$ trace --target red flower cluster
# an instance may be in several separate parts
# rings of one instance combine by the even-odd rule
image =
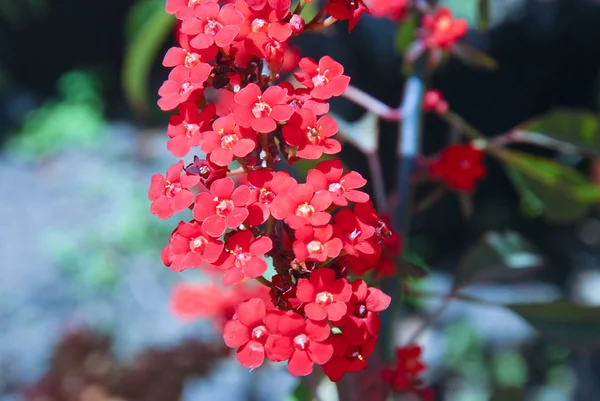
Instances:
[[[449,105],[444,99],[440,91],[431,89],[427,91],[424,95],[423,102],[423,111],[428,112],[434,112],[438,114],[446,114],[449,110]]]
[[[469,192],[473,192],[477,181],[485,177],[486,173],[486,169],[483,163],[484,151],[469,144],[455,144],[444,149],[438,157],[430,163],[430,173],[432,177],[444,180],[449,186],[458,191]]]
[[[226,345],[237,349],[237,357],[242,367],[257,368],[266,359],[277,362],[287,361],[289,371],[296,376],[309,375],[315,364],[323,366],[332,380],[339,380],[345,372],[364,368],[379,331],[379,313],[388,307],[391,298],[360,280],[351,281],[349,271],[360,274],[374,267],[381,256],[381,243],[391,234],[374,210],[368,195],[360,190],[367,182],[358,172],[344,171],[340,160],[324,161],[308,172],[306,182],[300,183],[286,172],[276,170],[278,162],[302,159],[317,160],[324,154],[333,155],[341,152],[341,144],[333,138],[339,128],[329,112],[328,100],[341,95],[350,84],[342,66],[327,56],[318,61],[303,57],[295,77],[303,87],[297,88],[277,80],[284,65],[290,38],[310,24],[290,12],[290,0],[235,0],[222,5],[216,0],[168,0],[166,9],[180,20],[177,35],[179,46],[169,50],[163,64],[174,68],[160,90],[158,105],[165,111],[178,110],[169,123],[169,149],[178,159],[197,149],[207,154],[205,160],[196,157],[185,169],[182,160],[170,168],[165,176],[154,175],[149,192],[152,212],[164,219],[189,207],[194,219],[178,223],[161,255],[165,265],[177,272],[203,266],[222,273],[222,285],[233,285],[253,278],[265,284],[270,297],[243,291],[224,297],[218,288],[177,286],[172,307],[186,319],[206,315],[228,320],[223,329]],[[351,27],[365,8],[361,1],[330,0],[320,18],[350,19]],[[276,273],[269,282],[264,276],[270,259]],[[212,302],[193,302],[204,296]]]
[[[448,7],[440,7],[434,16],[428,14],[423,17],[421,27],[423,31],[423,42],[428,49],[439,49],[450,50],[456,41],[461,38],[466,34],[468,26],[467,21],[463,19],[455,19],[452,12]]]
[[[382,377],[383,381],[389,384],[394,392],[403,393],[412,393],[416,395],[423,401],[433,401],[434,397],[433,391],[429,388],[424,387],[419,375],[428,368],[421,360],[421,348],[418,346],[410,346],[408,347],[398,348],[396,351],[397,362],[392,369],[387,369],[382,372]]]

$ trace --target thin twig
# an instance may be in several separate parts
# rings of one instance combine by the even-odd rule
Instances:
[[[378,153],[371,153],[366,155],[369,167],[370,173],[371,182],[373,183],[373,192],[375,197],[375,201],[377,209],[380,213],[384,213],[388,211],[388,205],[387,198],[381,165]]]
[[[418,329],[415,333],[412,334],[410,338],[406,342],[407,346],[408,345],[414,344],[418,339],[440,316],[448,306],[453,299],[453,294],[449,294],[449,295],[445,297],[443,301],[435,312],[426,318],[422,325]]]
[[[550,137],[542,133],[522,130],[514,130],[490,140],[490,146],[505,146],[512,143],[523,143],[530,144],[555,150],[562,153],[571,154],[586,154],[592,156],[597,156],[600,154],[597,150],[590,148],[580,147],[564,141]]]
[[[387,121],[396,122],[401,120],[402,113],[400,108],[395,109],[388,106],[380,100],[361,90],[351,85],[350,85],[343,94],[344,97],[358,105],[375,114],[379,117]]]

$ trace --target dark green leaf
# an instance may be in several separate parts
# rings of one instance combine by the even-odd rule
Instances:
[[[517,304],[507,305],[508,308],[517,313],[544,336],[554,341],[576,348],[586,348],[595,347],[600,345],[600,307],[579,305],[566,300],[553,301],[555,302],[545,303]]]
[[[531,272],[532,269],[541,266],[542,258],[537,254],[532,245],[519,234],[509,231],[504,233],[490,232],[466,254],[456,274],[454,284],[455,290],[475,281],[490,280],[502,280],[519,278]]]
[[[407,52],[415,38],[415,32],[417,28],[417,17],[413,15],[397,27],[395,38],[395,48],[398,53],[403,54]]]
[[[508,175],[520,194],[523,210],[528,214],[535,217],[543,214],[549,221],[560,223],[574,221],[579,219],[587,214],[591,206],[600,201],[600,188],[588,180],[578,171],[545,158],[534,156],[523,152],[507,151],[503,155]]]
[[[130,12],[134,13],[129,18],[130,34],[131,38],[125,53],[125,59],[122,74],[123,87],[125,95],[130,105],[140,118],[147,113],[149,101],[148,88],[149,84],[148,79],[152,67],[157,60],[158,52],[174,26],[175,18],[164,11],[164,2],[155,0],[144,0]]]
[[[596,116],[590,112],[585,110],[571,109],[558,109],[535,119],[525,124],[523,129],[543,134],[555,139],[571,144],[578,147],[600,152],[600,125]]]
[[[288,396],[285,401],[312,401],[312,396],[310,388],[303,379],[297,386],[293,392],[293,393]]]

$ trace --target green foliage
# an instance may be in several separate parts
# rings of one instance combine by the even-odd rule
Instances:
[[[495,382],[503,387],[521,387],[525,384],[528,377],[528,368],[527,363],[521,354],[515,351],[506,351],[493,356],[492,362],[492,366]]]
[[[530,121],[524,125],[523,129],[529,131],[538,132],[550,137],[573,145],[583,149],[596,151],[600,152],[600,126],[597,116],[586,110],[570,109],[556,109],[536,119]]]
[[[520,195],[522,208],[525,213],[533,217],[542,215],[551,222],[564,223],[578,220],[587,214],[591,206],[600,201],[600,188],[588,180],[579,172],[571,168],[548,159],[521,152],[508,151],[503,153],[503,158],[506,163],[505,167],[509,177],[512,181]]]
[[[150,101],[148,86],[149,75],[153,65],[158,62],[158,53],[166,39],[171,32],[175,23],[175,18],[164,11],[164,0],[144,0],[139,2],[132,8],[128,17],[126,29],[128,41],[122,73],[122,81],[124,93],[130,105],[141,119],[147,114]]]
[[[544,336],[551,340],[576,348],[587,348],[600,346],[600,307],[579,305],[569,301],[563,300],[547,303],[512,304],[506,306],[511,310],[518,314],[523,318]]]
[[[418,26],[418,20],[416,15],[411,15],[407,20],[401,23],[398,27],[396,31],[395,40],[395,48],[398,53],[403,54],[407,52],[415,38],[416,30]]]
[[[489,280],[502,280],[518,278],[528,273],[533,269],[541,265],[542,259],[537,253],[532,245],[518,233],[509,231],[504,233],[492,232],[486,234],[483,239],[467,252],[456,273],[454,280],[454,288],[458,289],[474,281]]]
[[[312,401],[312,396],[311,391],[307,384],[301,380],[295,389],[284,401]]]
[[[99,85],[93,75],[82,71],[74,71],[66,74],[58,80],[58,99],[48,101],[39,108],[29,113],[23,125],[8,144],[8,149],[19,157],[29,160],[36,160],[53,155],[69,147],[82,147],[87,148],[99,145],[103,138],[102,134],[104,127],[103,104],[99,91]]]

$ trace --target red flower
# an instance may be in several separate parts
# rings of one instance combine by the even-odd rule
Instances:
[[[393,21],[398,21],[404,19],[408,15],[409,7],[409,0],[371,0],[369,3],[369,14],[375,17],[385,17]]]
[[[240,26],[244,20],[243,14],[239,12],[233,4],[226,4],[221,9],[217,3],[210,2],[202,4],[198,4],[194,8],[192,13],[189,9],[185,15],[182,15],[183,23],[181,28],[181,32],[188,35],[196,35],[190,42],[190,45],[199,49],[205,49],[215,45],[222,48],[231,44],[240,32]]]
[[[179,10],[187,8],[193,8],[197,4],[209,2],[216,2],[219,0],[167,0],[166,5],[166,11],[170,14],[176,14]]]
[[[249,53],[257,57],[266,59],[270,67],[274,70],[279,70],[283,63],[288,42],[293,32],[290,24],[282,22],[271,22],[265,32],[264,30],[254,30],[247,37],[244,43]]]
[[[443,150],[438,158],[431,162],[430,167],[430,172],[433,177],[443,179],[454,189],[458,191],[473,192],[477,181],[485,177],[486,173],[486,169],[483,163],[484,153],[481,149],[478,149],[469,144],[456,144],[448,147]]]
[[[295,376],[306,376],[312,372],[314,363],[322,365],[329,361],[333,353],[333,346],[326,341],[330,335],[330,329],[326,321],[317,321],[307,320],[300,314],[293,312],[276,314],[271,312],[277,319],[277,332],[270,335],[265,346],[268,358],[276,362],[288,360],[288,371]]]
[[[418,346],[409,346],[396,349],[397,363],[392,369],[387,369],[383,371],[381,376],[383,381],[390,384],[392,388],[395,392],[409,392],[414,393],[419,396],[425,401],[429,401],[433,400],[433,394],[431,390],[422,387],[422,382],[418,376],[427,368],[421,359],[421,348]]]
[[[341,150],[341,145],[337,140],[330,138],[338,132],[338,128],[334,119],[328,115],[322,117],[318,120],[313,110],[306,108],[297,111],[283,128],[283,135],[287,145],[299,147],[295,155],[300,158],[312,160],[317,160],[324,154],[338,154]]]
[[[339,20],[349,20],[349,31],[353,30],[357,23],[363,13],[369,13],[369,10],[362,0],[329,0],[325,7],[326,10],[330,15]]]
[[[441,7],[435,15],[425,15],[422,20],[422,27],[426,33],[423,39],[425,46],[431,49],[441,48],[444,49],[450,49],[455,42],[466,34],[468,26],[466,20],[462,19],[455,19],[451,10],[446,7]]]
[[[310,109],[318,116],[326,114],[329,112],[329,103],[325,101],[313,98],[310,94],[310,90],[306,88],[295,88],[290,82],[284,81],[277,84],[286,90],[287,94],[284,101],[291,106],[296,111],[302,108]]]
[[[365,343],[370,336],[377,336],[380,328],[380,319],[378,314],[387,308],[391,302],[391,298],[380,290],[373,287],[367,287],[367,283],[362,280],[359,280],[352,283],[352,296],[348,304],[347,314],[343,323],[344,333],[351,344],[357,345]]]
[[[189,189],[199,183],[199,177],[186,174],[182,175],[183,169],[183,161],[180,162],[170,167],[167,171],[166,176],[156,174],[152,176],[151,183],[148,193],[148,198],[152,203],[150,208],[151,212],[161,218],[166,219],[172,216],[174,213],[179,212],[189,207],[194,202],[194,195]]]
[[[207,125],[211,122],[215,112],[215,105],[207,105],[199,114],[196,104],[190,101],[182,103],[179,107],[179,114],[170,116],[168,129],[167,133],[170,138],[167,147],[175,157],[183,157],[188,154],[192,146],[197,146],[200,137],[200,133],[205,130]]]
[[[423,110],[426,112],[435,112],[439,114],[443,114],[447,113],[449,109],[448,104],[444,99],[440,91],[436,90],[429,90],[424,94],[423,103]]]
[[[367,365],[367,359],[374,350],[376,343],[376,337],[371,337],[365,344],[355,345],[350,345],[344,334],[338,334],[330,336],[330,340],[334,348],[334,352],[332,357],[323,367],[324,373],[328,376],[331,381],[336,382],[340,380],[346,372],[355,372],[366,369]]]
[[[226,345],[231,348],[239,348],[236,353],[236,357],[242,366],[248,368],[256,368],[262,365],[265,355],[265,345],[270,334],[265,319],[267,315],[267,309],[263,300],[258,298],[254,298],[237,305],[235,319],[228,321],[223,330],[223,337]]]
[[[205,160],[201,159],[197,156],[194,156],[194,162],[187,166],[186,170],[188,174],[195,175],[199,176],[201,182],[206,188],[210,188],[213,182],[218,179],[225,178],[228,171],[229,171],[227,167],[219,166],[213,163],[209,160]]]
[[[351,286],[345,278],[336,279],[334,270],[327,268],[318,268],[311,273],[309,279],[299,279],[296,294],[298,299],[304,303],[304,311],[307,317],[312,320],[322,320],[327,319],[333,322],[338,321],[343,318],[347,310],[346,303],[349,301],[352,294]]]
[[[311,96],[317,99],[327,100],[334,96],[340,96],[348,87],[350,80],[349,76],[343,75],[344,69],[342,65],[336,62],[330,56],[325,56],[319,60],[318,66],[314,59],[306,57],[300,61],[299,66],[303,72],[294,73],[295,78],[302,84],[311,90]]]
[[[235,233],[226,240],[226,251],[219,260],[214,263],[215,267],[223,270],[227,270],[223,278],[223,285],[229,285],[234,284],[239,282],[245,278],[255,278],[261,276],[267,269],[267,263],[263,256],[273,248],[271,238],[264,236],[255,239],[253,233],[247,230]]]
[[[276,86],[271,86],[262,93],[260,87],[255,84],[249,84],[235,95],[234,99],[235,103],[231,107],[233,113],[233,117],[236,123],[243,127],[252,127],[256,132],[267,133],[274,131],[277,127],[276,121],[287,121],[293,113],[293,108],[284,102],[286,91],[280,87]]]
[[[368,183],[359,173],[352,171],[344,173],[342,162],[337,159],[320,162],[315,169],[311,169],[308,173],[307,178],[307,182],[313,185],[314,189],[326,189],[331,193],[333,205],[342,206],[347,206],[349,201],[359,203],[363,203],[369,201],[369,194],[356,190],[364,186]]]
[[[178,47],[172,47],[167,52],[163,60],[163,66],[168,67],[172,67],[183,66],[189,69],[195,69],[203,63],[205,63],[214,58],[218,52],[218,47],[209,47],[211,48],[196,50],[198,49],[189,50]]]
[[[270,208],[272,216],[279,220],[285,220],[288,225],[293,229],[297,229],[307,224],[315,226],[321,226],[330,222],[331,214],[324,212],[331,204],[331,196],[328,191],[322,190],[315,192],[311,184],[299,184],[289,190],[287,194],[278,195],[273,201]]]
[[[234,157],[245,157],[256,148],[256,132],[246,128],[242,128],[236,125],[232,116],[229,115],[215,120],[212,127],[212,131],[203,132],[200,141],[200,145],[203,152],[210,153],[209,159],[216,164],[222,166],[227,166],[232,162]]]
[[[219,258],[223,250],[223,243],[217,239],[213,238],[203,229],[199,223],[195,221],[188,222],[190,223],[181,222],[171,236],[170,244],[163,250],[163,254],[168,256],[168,258],[162,258],[169,261],[168,265],[173,271],[178,272],[191,268],[196,268],[201,266],[203,262],[213,263]]]
[[[284,171],[275,172],[270,170],[256,170],[248,173],[247,178],[248,183],[253,187],[252,195],[250,204],[248,208],[249,212],[247,223],[253,226],[257,226],[266,222],[270,215],[270,204],[278,194],[282,194],[298,184],[294,178]]]
[[[291,4],[291,0],[246,0],[247,5],[254,10],[261,10],[265,8],[267,4],[272,8],[276,10],[289,10]]]
[[[351,256],[362,259],[372,265],[378,258],[381,252],[381,247],[374,236],[375,230],[372,226],[367,225],[361,222],[350,209],[342,209],[334,216],[335,227],[338,231],[337,235],[343,240],[343,248],[346,253]],[[365,272],[355,272],[362,275]]]
[[[246,207],[250,198],[250,190],[248,186],[244,185],[240,186],[234,190],[235,183],[229,177],[217,180],[211,184],[210,193],[200,193],[197,197],[193,212],[194,217],[197,221],[202,222],[202,226],[207,233],[215,237],[219,237],[225,232],[227,228],[234,229],[239,227],[245,220],[248,215],[248,211]]]
[[[313,227],[306,225],[297,229],[295,233],[296,240],[293,244],[293,248],[297,261],[301,262],[307,260],[311,260],[319,262],[323,262],[330,258],[337,257],[342,249],[342,241],[338,238],[333,236],[333,227],[329,224],[321,227]]]
[[[205,63],[200,63],[194,69],[189,69],[184,66],[178,66],[174,68],[168,76],[168,80],[163,83],[158,92],[161,97],[157,102],[162,111],[169,111],[174,109],[180,104],[189,100],[194,93],[204,87],[204,83],[207,79],[212,71],[212,67]]]

